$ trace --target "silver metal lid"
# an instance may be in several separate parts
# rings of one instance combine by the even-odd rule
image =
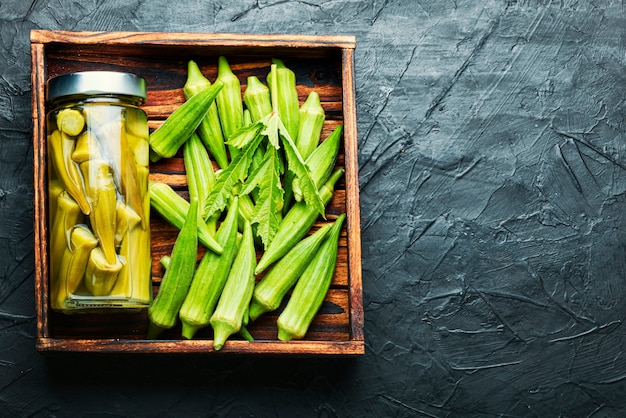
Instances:
[[[107,71],[87,71],[66,74],[55,77],[49,80],[47,84],[47,99],[51,101],[63,96],[82,95],[122,95],[138,97],[145,101],[146,97],[146,83],[144,79],[133,74],[127,73]]]

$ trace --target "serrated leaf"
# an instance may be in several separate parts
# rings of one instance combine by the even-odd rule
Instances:
[[[248,144],[256,138],[259,133],[264,127],[264,124],[261,120],[241,128],[234,132],[226,143],[228,145],[234,146],[240,149],[244,148]]]
[[[281,183],[281,175],[284,169],[281,159],[276,149],[272,147],[268,147],[262,163],[258,170],[251,176],[254,180],[247,185],[246,189],[250,188],[253,182],[259,189],[259,195],[258,195],[252,222],[257,224],[257,234],[262,240],[264,247],[267,247],[277,232],[281,219],[281,211],[283,203],[283,196],[284,192]]]
[[[279,129],[280,119],[277,112],[272,112],[261,121],[265,127],[261,132],[263,135],[267,136],[270,144],[276,149],[280,149],[279,134]]]
[[[307,205],[311,205],[325,218],[325,207],[318,190],[311,176],[310,170],[306,165],[295,144],[289,135],[286,128],[278,117],[278,128],[282,142],[289,170],[293,172],[298,179],[302,193],[303,199]]]
[[[268,175],[272,166],[269,164],[268,155],[269,148],[265,154],[260,163],[254,171],[250,173],[243,186],[239,193],[241,195],[245,195],[249,194],[257,187],[261,188],[263,181],[263,176]]]
[[[205,206],[205,216],[209,217],[215,213],[224,210],[233,193],[233,188],[237,183],[245,181],[247,177],[253,154],[263,137],[262,135],[257,134],[255,138],[249,142],[242,150],[218,176],[217,181],[213,189],[207,198]]]

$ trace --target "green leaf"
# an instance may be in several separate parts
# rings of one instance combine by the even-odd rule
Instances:
[[[284,193],[281,183],[281,175],[284,169],[282,162],[277,150],[269,146],[263,158],[263,162],[257,170],[252,174],[247,182],[243,192],[249,192],[255,187],[260,188],[255,207],[255,211],[253,215],[252,222],[257,224],[257,234],[261,239],[266,249],[275,235],[279,227],[282,216],[283,195]]]
[[[263,121],[258,121],[247,126],[241,128],[234,132],[226,143],[228,145],[234,146],[240,149],[244,148],[248,144],[256,138],[259,133],[264,127]]]
[[[252,155],[264,136],[257,134],[252,140],[248,142],[242,150],[219,175],[216,183],[213,189],[207,198],[205,206],[205,216],[209,217],[215,213],[224,210],[233,193],[233,187],[239,182],[243,182],[247,178],[250,165],[252,161]]]
[[[313,179],[309,168],[305,163],[294,142],[289,135],[286,128],[278,117],[278,127],[286,157],[289,171],[290,169],[298,179],[300,188],[302,192],[303,199],[307,205],[312,205],[325,219],[325,206]]]
[[[279,117],[277,112],[273,112],[271,113],[261,121],[265,127],[261,133],[267,136],[270,144],[276,149],[280,149],[279,134],[279,125],[282,124]]]

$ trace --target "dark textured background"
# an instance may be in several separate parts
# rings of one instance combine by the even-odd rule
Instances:
[[[626,268],[626,70],[626,6],[623,1],[575,0],[442,1],[438,0],[284,0],[202,1],[0,0],[0,366],[0,416],[175,417],[191,416],[272,417],[458,417],[626,417]],[[29,30],[36,29],[348,34],[358,37],[355,57],[362,223],[366,355],[358,359],[181,358],[70,356],[48,359],[36,352],[33,289],[33,201]]]

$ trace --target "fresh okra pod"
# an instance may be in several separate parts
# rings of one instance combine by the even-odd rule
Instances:
[[[216,81],[211,87],[198,93],[186,101],[172,113],[158,129],[151,134],[149,140],[150,146],[154,154],[151,160],[155,161],[161,158],[169,158],[175,155],[180,147],[191,135],[197,128],[207,113],[210,105],[218,94],[222,89],[223,85],[220,81]]]
[[[346,214],[341,214],[334,222],[328,235],[315,255],[299,277],[287,304],[277,321],[278,331],[278,338],[283,341],[288,341],[294,339],[303,339],[313,319],[320,307],[328,291],[334,274],[337,258],[340,233]]]
[[[164,330],[172,328],[176,323],[178,316],[179,310],[186,296],[195,272],[198,242],[198,200],[193,200],[190,204],[188,214],[175,242],[172,250],[170,263],[162,279],[158,293],[148,309],[148,313],[150,321],[148,333],[148,338],[152,339],[158,337]]]
[[[229,336],[239,331],[244,323],[244,316],[248,308],[254,287],[255,280],[254,273],[256,262],[256,255],[252,231],[250,223],[246,222],[240,247],[232,266],[215,310],[210,319],[210,323],[214,331],[214,349],[220,350]]]
[[[342,125],[339,125],[306,159],[306,164],[311,172],[311,177],[315,184],[319,188],[325,182],[331,174],[334,167],[339,149],[342,130]],[[293,182],[293,193],[294,199],[298,202],[302,200],[302,192],[297,177]]]
[[[314,233],[303,239],[290,249],[268,272],[255,287],[249,309],[249,316],[252,321],[256,320],[261,314],[277,309],[286,293],[291,289],[302,272],[310,262],[319,247],[326,237],[331,227],[328,223]]]
[[[316,209],[303,201],[294,204],[284,217],[273,239],[270,244],[266,249],[258,263],[255,272],[257,275],[261,273],[270,265],[283,256],[298,242],[305,236],[315,222],[318,217],[318,213]],[[325,205],[329,203],[333,195],[335,184],[344,173],[344,168],[337,168],[320,190],[320,195]]]
[[[247,80],[247,85],[243,95],[243,100],[250,112],[252,122],[259,121],[272,112],[271,98],[269,88],[265,85],[255,76],[250,76]]]
[[[221,55],[218,59],[218,73],[216,81],[222,83],[224,87],[218,94],[216,99],[217,103],[218,112],[225,140],[228,142],[232,134],[243,127],[243,104],[241,94],[241,85],[239,80],[232,70],[226,58]],[[231,161],[238,151],[236,147],[229,146]]]
[[[238,249],[238,230],[237,226],[239,197],[235,196],[228,209],[227,215],[216,234],[216,240],[224,248],[224,252],[220,255],[207,251],[203,256],[198,266],[188,293],[180,310],[179,314],[182,324],[182,334],[184,338],[191,339],[198,329],[208,326],[215,307],[225,284]]]
[[[208,152],[199,137],[194,132],[183,146],[183,156],[186,172],[190,199],[198,199],[200,206],[200,217],[206,221],[205,212],[205,203],[210,192],[213,188],[216,181],[215,176]],[[213,221],[217,220],[214,217]]]
[[[318,145],[325,118],[325,112],[321,105],[319,95],[316,91],[311,91],[306,100],[299,109],[299,119],[298,132],[296,137],[292,137],[299,152],[302,158],[305,162]],[[284,188],[285,192],[284,201],[285,201],[284,212],[291,206],[291,202],[294,195],[293,184],[295,180],[293,172],[287,171],[285,175]]]
[[[315,91],[311,91],[306,100],[299,109],[299,128],[297,136],[294,140],[299,151],[305,161],[308,157],[319,144],[321,133],[325,119],[325,112],[321,104],[319,94]]]
[[[299,99],[297,90],[295,73],[284,65],[283,61],[279,59],[272,60],[275,71],[271,71],[267,77],[269,88],[272,95],[271,100],[276,102],[278,114],[281,120],[287,129],[289,135],[293,141],[296,141],[299,127]],[[277,92],[277,94],[272,93]]]
[[[214,158],[220,168],[226,168],[228,165],[228,159],[216,102],[214,101],[209,107],[207,114],[205,115],[197,129],[198,135]],[[183,89],[185,95],[187,99],[211,87],[211,83],[201,72],[197,64],[193,61],[189,61],[188,66],[188,77]]]
[[[168,222],[180,229],[182,228],[188,213],[190,205],[184,198],[179,195],[167,184],[158,182],[150,182],[149,186],[150,202],[152,207],[164,217]],[[211,234],[210,229],[203,220],[197,223],[199,241],[207,248],[214,252],[221,254],[223,249]]]

